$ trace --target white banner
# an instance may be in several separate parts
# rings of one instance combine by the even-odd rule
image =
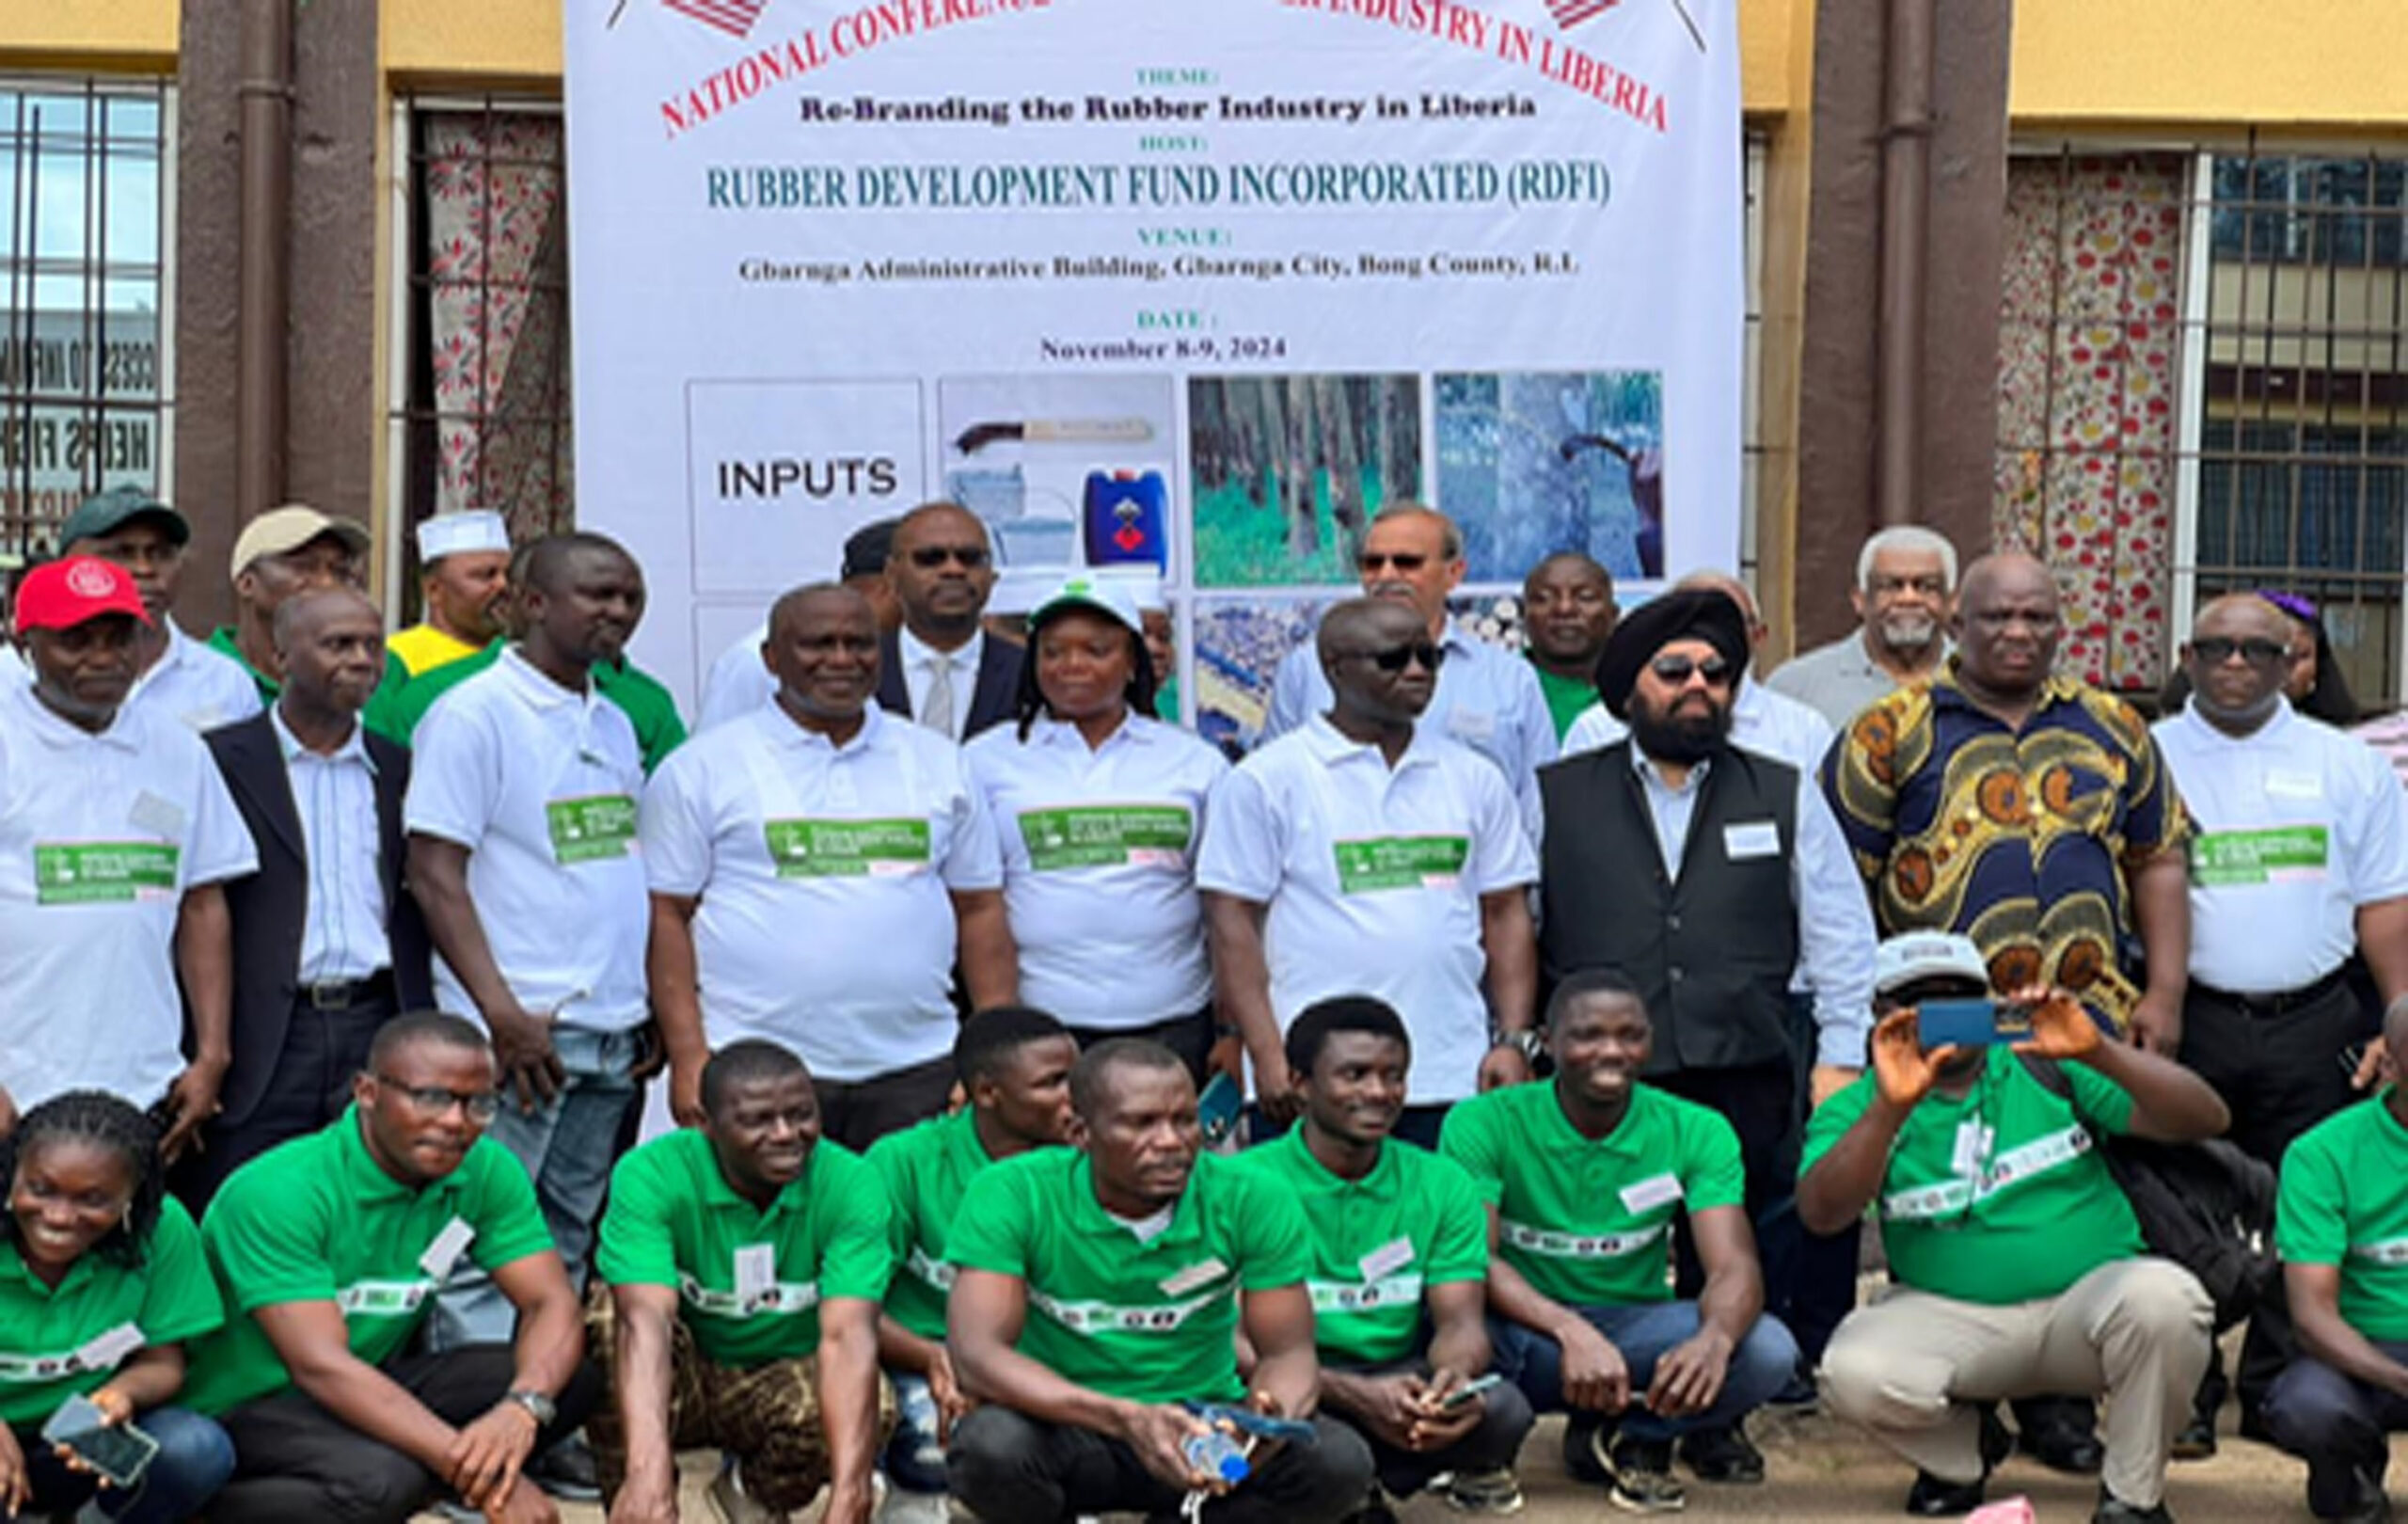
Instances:
[[[1547,551],[1580,548],[1641,587],[1698,564],[1734,565],[1739,532],[1742,184],[1735,0],[569,0],[566,40],[579,523],[623,539],[647,567],[653,604],[635,653],[692,707],[700,672],[788,585],[833,576],[849,530],[943,495],[986,518],[1006,566],[1158,562],[1179,609],[1190,704],[1241,735],[1279,649],[1349,584],[1363,524],[1386,501],[1434,501],[1465,529],[1469,591],[1511,588]]]

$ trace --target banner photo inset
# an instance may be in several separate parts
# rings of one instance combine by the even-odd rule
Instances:
[[[1692,567],[1737,561],[1744,278],[1735,0],[578,0],[565,19],[579,524],[621,538],[646,566],[652,604],[634,654],[693,710],[701,672],[789,585],[833,576],[851,530],[942,495],[980,515],[1006,570],[1124,564],[1159,567],[1178,622],[1183,691],[1209,732],[1244,738],[1244,679],[1351,586],[1364,526],[1386,503],[1433,502],[1465,529],[1467,598],[1508,594],[1545,553],[1583,548],[1638,592]]]

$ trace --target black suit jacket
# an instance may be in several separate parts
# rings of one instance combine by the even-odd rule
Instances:
[[[964,741],[993,725],[1014,719],[1022,649],[990,633],[985,636],[966,727],[963,734]],[[911,718],[908,683],[897,634],[888,633],[881,637],[881,664],[878,702],[885,710],[907,719]]]
[[[231,923],[234,979],[231,1028],[232,1062],[221,1090],[221,1127],[240,1125],[261,1103],[285,1039],[298,982],[308,881],[304,836],[287,770],[268,711],[209,733],[205,738],[257,849],[260,870],[225,885]],[[431,945],[421,913],[401,883],[405,847],[401,813],[411,769],[408,750],[370,732],[365,742],[374,768],[379,839],[378,872],[388,911],[388,933],[398,1010],[432,1008]]]

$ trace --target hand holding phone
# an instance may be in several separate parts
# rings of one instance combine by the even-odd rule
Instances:
[[[1457,1409],[1500,1385],[1503,1377],[1496,1373],[1491,1373],[1454,1387],[1437,1405],[1440,1412]]]
[[[1926,1053],[1949,1046],[1967,1048],[1993,1045],[2007,1040],[2000,1031],[1998,1007],[1988,998],[1928,1000],[1916,1007],[1917,1036]]]
[[[107,1413],[85,1395],[70,1396],[43,1425],[40,1437],[112,1486],[128,1489],[137,1484],[160,1447],[157,1439],[131,1423],[112,1423]]]

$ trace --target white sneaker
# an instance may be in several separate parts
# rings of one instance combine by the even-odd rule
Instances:
[[[948,1524],[954,1516],[946,1495],[939,1493],[918,1493],[891,1488],[887,1493],[883,1505],[875,1516],[876,1524]]]
[[[723,1465],[707,1488],[706,1497],[714,1513],[722,1524],[788,1524],[788,1513],[767,1508],[742,1492],[734,1465]]]

